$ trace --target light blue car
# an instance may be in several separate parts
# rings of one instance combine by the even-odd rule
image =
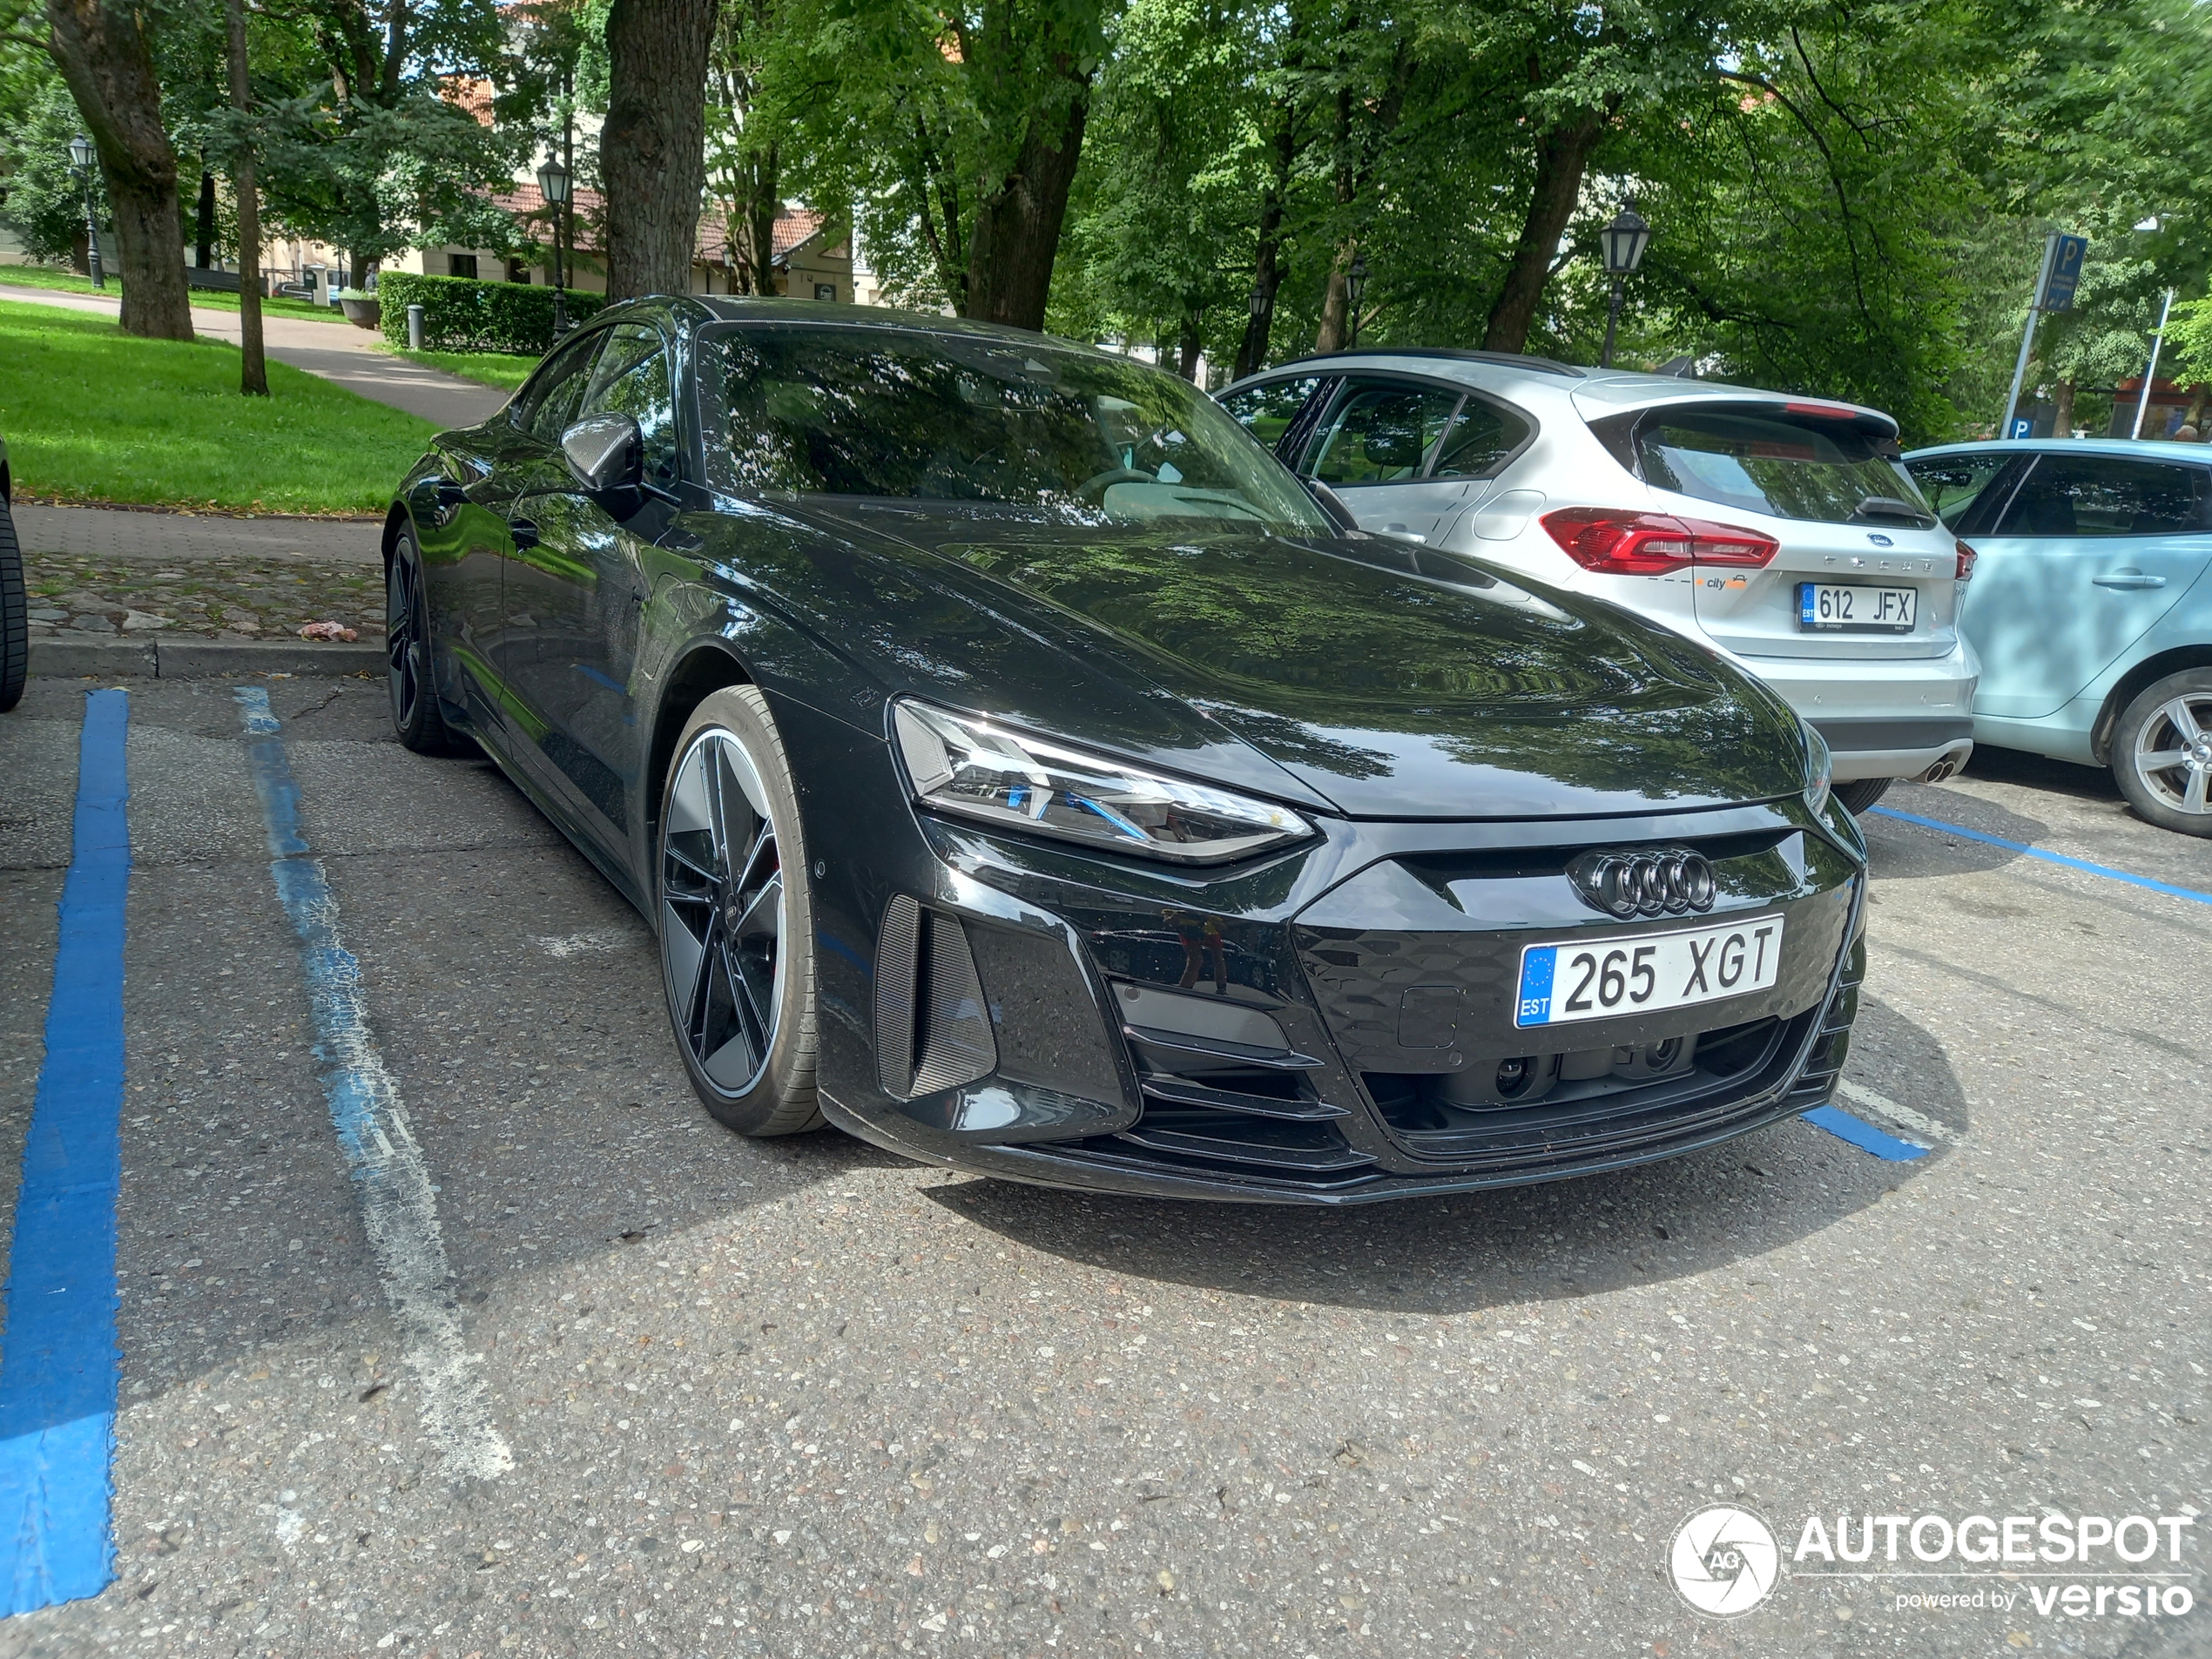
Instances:
[[[1959,444],[1915,450],[1903,460],[1944,523],[1979,553],[1959,624],[1979,657],[1982,674],[1973,704],[1974,740],[2110,769],[2132,806],[2148,821],[2188,834],[2212,835],[2212,446],[2177,442],[2046,440]]]

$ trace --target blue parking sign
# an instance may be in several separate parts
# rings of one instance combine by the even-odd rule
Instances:
[[[2055,246],[2039,305],[2040,310],[2055,312],[2069,310],[2073,304],[2088,243],[2085,237],[2060,234],[2054,237]]]

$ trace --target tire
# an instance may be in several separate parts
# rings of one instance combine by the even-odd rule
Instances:
[[[2186,670],[2152,684],[2130,702],[2116,722],[2108,744],[2111,766],[2121,791],[2139,816],[2161,828],[2201,837],[2212,836],[2212,669]]]
[[[386,571],[388,680],[394,730],[403,747],[429,756],[465,752],[469,745],[453,735],[442,716],[435,688],[429,639],[428,607],[419,556],[411,530],[403,529],[396,539]]]
[[[1880,800],[1896,780],[1892,778],[1855,780],[1836,785],[1833,790],[1834,797],[1855,818],[1861,816]]]
[[[12,710],[20,700],[25,686],[29,661],[28,606],[22,556],[7,502],[0,499],[0,713]]]
[[[699,704],[679,736],[664,787],[655,843],[655,876],[664,989],[673,1034],[692,1086],[709,1112],[726,1127],[748,1136],[772,1136],[810,1130],[823,1124],[816,1095],[816,992],[811,887],[794,786],[782,743],[763,696],[750,685],[716,691]]]

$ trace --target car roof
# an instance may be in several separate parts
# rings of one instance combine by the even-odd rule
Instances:
[[[1570,366],[1545,358],[1512,354],[1438,348],[1379,348],[1315,354],[1268,368],[1238,383],[1318,372],[1338,373],[1362,369],[1449,378],[1499,393],[1568,395],[1576,405],[1610,405],[1623,411],[1684,402],[1801,403],[1873,420],[1893,433],[1896,422],[1882,411],[1838,400],[1658,374]]]
[[[2189,462],[2212,466],[2212,446],[2199,442],[2107,438],[2086,439],[1986,439],[1924,448],[1907,452],[1905,460],[1999,450],[2007,453],[2037,453],[2057,452]]]

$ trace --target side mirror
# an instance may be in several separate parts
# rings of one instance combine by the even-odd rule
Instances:
[[[1301,477],[1300,481],[1312,497],[1339,530],[1346,532],[1357,532],[1360,527],[1352,509],[1331,487],[1318,480]]]
[[[592,495],[639,486],[642,481],[643,444],[637,421],[629,415],[604,414],[580,420],[564,429],[560,442],[569,470],[583,490]]]

